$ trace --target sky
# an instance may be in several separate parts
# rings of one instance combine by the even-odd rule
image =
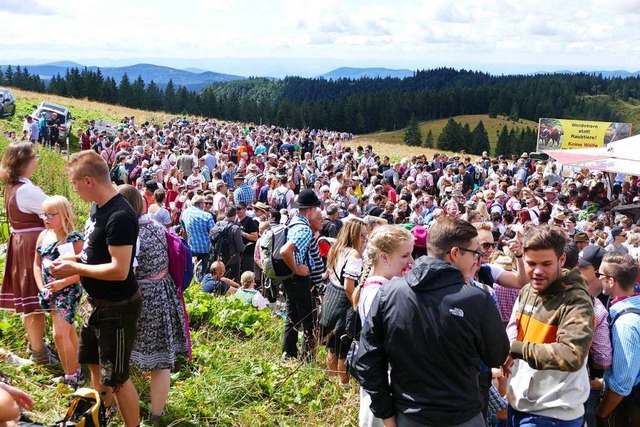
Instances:
[[[342,66],[423,69],[445,66],[486,71],[496,74],[525,73],[540,71],[640,70],[640,0],[582,1],[442,0],[184,0],[173,2],[150,0],[0,0],[0,63],[30,65],[58,61],[75,61],[84,65],[119,66],[145,62],[185,69],[190,67],[239,75],[308,76],[318,75]]]

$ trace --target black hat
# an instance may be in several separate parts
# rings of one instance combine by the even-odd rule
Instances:
[[[606,254],[605,249],[598,245],[589,245],[580,253],[579,260],[579,266],[582,267],[593,266],[595,270],[599,269],[602,262],[603,256]]]
[[[322,202],[318,198],[314,191],[311,189],[306,189],[301,191],[295,203],[295,207],[302,209],[307,208],[317,207],[321,206]]]

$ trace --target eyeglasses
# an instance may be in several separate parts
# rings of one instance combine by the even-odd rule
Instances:
[[[60,214],[58,213],[43,213],[39,215],[40,218],[44,220],[45,219],[51,220],[52,219],[56,216]]]
[[[487,242],[481,244],[482,248],[486,250],[487,249],[493,249],[497,247],[497,243]]]
[[[596,272],[596,276],[597,278],[608,279],[615,279],[615,277],[613,276],[606,275],[602,273]]]
[[[483,255],[481,251],[475,250],[459,247],[458,248],[458,249],[464,252],[468,252],[473,253],[473,257],[474,261],[476,261],[480,259]]]

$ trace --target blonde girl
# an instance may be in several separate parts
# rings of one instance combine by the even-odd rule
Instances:
[[[375,229],[371,234],[367,243],[363,270],[360,280],[360,285],[353,294],[353,303],[359,314],[362,325],[380,288],[394,277],[401,277],[410,269],[413,263],[412,253],[414,246],[414,238],[411,232],[401,227],[392,225],[384,225]],[[360,393],[359,426],[378,427],[383,427],[382,420],[374,416],[370,409],[371,398],[361,387]]]
[[[45,228],[38,237],[34,262],[34,277],[39,289],[39,302],[42,309],[50,311],[53,322],[53,336],[65,376],[53,380],[67,384],[73,388],[77,388],[82,378],[82,372],[77,358],[78,350],[78,337],[75,325],[75,316],[82,293],[79,275],[71,276],[64,279],[56,279],[49,274],[49,269],[53,262],[61,256],[74,256],[82,251],[83,239],[79,232],[74,231],[74,218],[70,202],[64,196],[52,196],[43,201],[41,217],[45,223]]]

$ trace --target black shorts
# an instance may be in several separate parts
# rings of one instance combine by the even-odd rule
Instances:
[[[79,353],[79,363],[84,364],[100,365],[100,384],[111,387],[117,387],[123,384],[129,379],[130,365],[130,358],[137,331],[137,321],[141,311],[142,303],[142,297],[123,305],[103,307],[93,307],[85,314],[80,334]]]

